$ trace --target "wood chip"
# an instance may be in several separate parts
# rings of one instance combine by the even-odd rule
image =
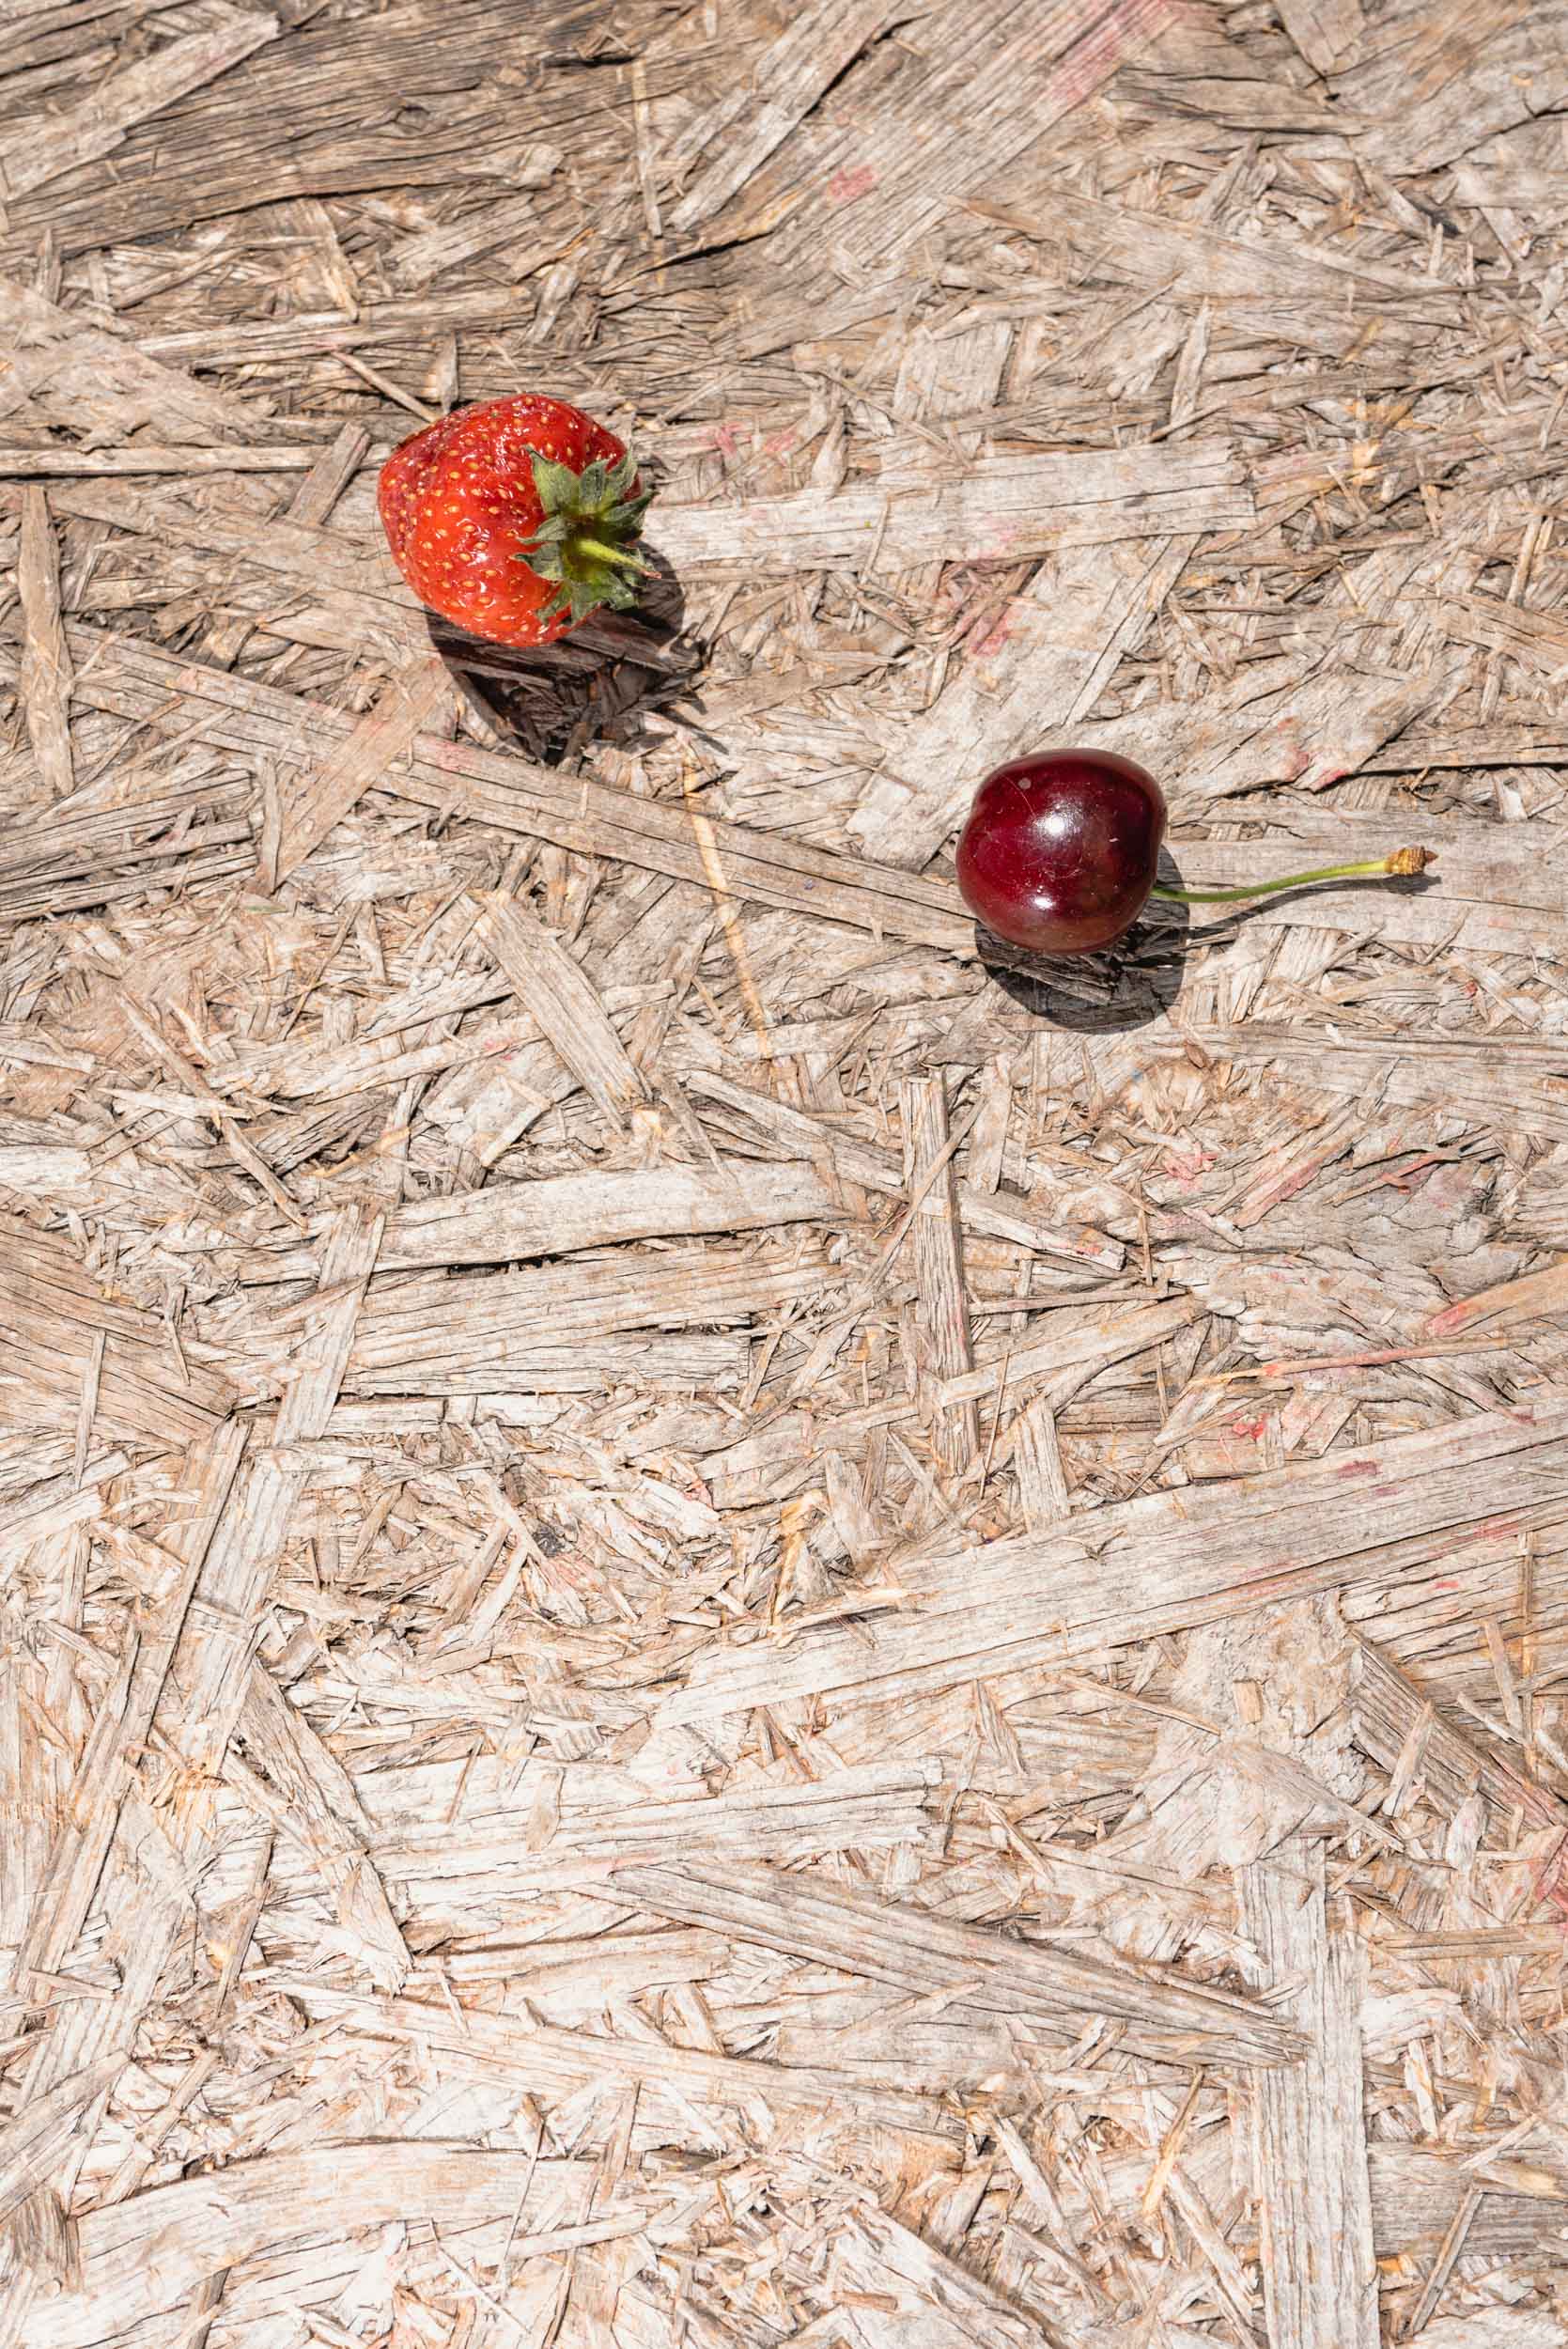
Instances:
[[[588,1092],[613,1128],[624,1129],[632,1110],[644,1098],[644,1082],[594,990],[561,942],[521,903],[492,894],[477,911],[476,926],[521,1003]]]
[[[57,799],[69,796],[73,786],[74,773],[69,718],[72,669],[61,624],[58,550],[44,491],[29,486],[22,500],[22,542],[17,579],[25,624],[21,685],[29,739],[46,793]]]
[[[263,43],[277,38],[282,28],[276,19],[225,8],[220,23],[162,47],[110,78],[79,108],[27,124],[0,143],[0,187],[8,196],[21,196],[81,165],[112,153],[120,145],[131,126],[157,114],[225,71]]]
[[[1376,2269],[1365,2147],[1359,2011],[1362,1991],[1356,1944],[1331,1930],[1327,1918],[1321,1849],[1294,1839],[1244,1873],[1245,1924],[1272,1977],[1305,1983],[1290,2009],[1311,2036],[1312,2052],[1301,2065],[1257,2081],[1250,2092],[1255,2189],[1259,2198],[1265,2308],[1271,2341],[1294,2349],[1356,2343],[1358,2349],[1377,2349]]]

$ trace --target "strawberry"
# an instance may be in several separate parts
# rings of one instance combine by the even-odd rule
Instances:
[[[602,604],[619,610],[635,602],[637,576],[649,567],[632,549],[650,498],[623,443],[578,408],[552,397],[525,394],[489,401],[444,416],[400,443],[382,467],[377,503],[397,568],[425,604],[474,633],[510,646],[536,646],[554,641]]]

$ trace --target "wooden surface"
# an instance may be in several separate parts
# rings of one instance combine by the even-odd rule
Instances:
[[[1546,0],[1049,1],[518,0],[8,0],[0,66],[0,2349],[1565,2349],[1568,2187],[1562,2087],[1568,1798],[1568,15]],[[574,397],[630,437],[658,481],[645,604],[528,657],[431,625],[390,568],[374,519],[379,463],[422,416],[525,387]],[[1432,877],[1149,919],[1115,957],[1033,974],[986,962],[952,881],[954,832],[990,765],[1072,739],[1126,752],[1160,775],[1181,876],[1215,887],[1424,841]]]

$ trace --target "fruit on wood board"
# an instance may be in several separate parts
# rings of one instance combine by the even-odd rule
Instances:
[[[398,570],[426,605],[473,633],[515,647],[553,642],[599,608],[623,609],[636,601],[638,579],[649,567],[636,548],[650,496],[624,443],[584,412],[554,397],[526,393],[482,403],[443,416],[399,444],[382,467],[377,498],[382,524]]]
[[[1110,945],[1126,933],[1151,896],[1186,903],[1230,902],[1325,881],[1413,876],[1436,860],[1430,850],[1400,848],[1382,858],[1318,868],[1244,887],[1211,891],[1181,889],[1157,882],[1157,860],[1167,820],[1166,800],[1153,776],[1130,759],[1101,751],[1061,749],[1019,758],[999,767],[981,784],[958,843],[956,871],[960,893],[982,926],[1008,944],[1046,957],[1080,956]]]

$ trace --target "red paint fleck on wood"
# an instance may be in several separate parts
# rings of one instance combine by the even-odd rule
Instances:
[[[1165,1165],[1170,1176],[1183,1188],[1191,1190],[1215,1163],[1212,1154],[1193,1148],[1185,1152],[1166,1152]]]
[[[1568,1832],[1559,1840],[1554,1850],[1541,1864],[1533,1881],[1536,1898],[1556,1908],[1564,1919],[1568,1921]]]
[[[861,199],[877,184],[877,174],[872,165],[862,164],[836,172],[828,184],[828,195],[836,204],[843,205]]]
[[[1009,605],[985,634],[974,641],[971,649],[975,658],[982,658],[999,649],[1010,637],[1014,630],[1013,611]]]

